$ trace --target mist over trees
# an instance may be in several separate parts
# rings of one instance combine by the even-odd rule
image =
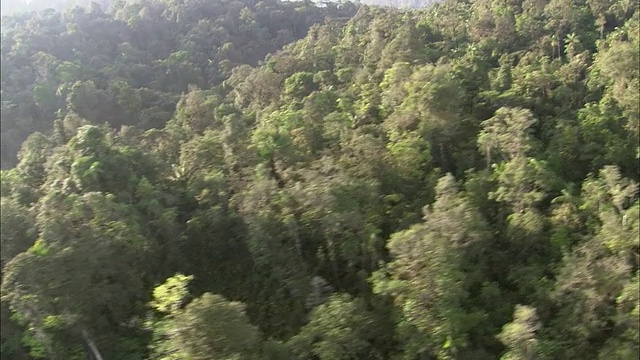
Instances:
[[[21,13],[25,13],[37,11],[42,11],[48,9],[53,9],[61,12],[77,6],[85,8],[89,8],[94,4],[100,6],[103,10],[107,10],[112,4],[117,2],[117,0],[37,0],[3,0],[0,4],[2,15],[17,15]]]
[[[637,2],[625,0],[443,0],[414,9],[348,3],[226,0],[143,0],[26,12],[2,18],[1,54],[1,319],[0,354],[8,359],[397,359],[528,359],[638,359],[639,351],[639,79],[639,14]]]
[[[411,8],[416,9],[425,7],[437,2],[439,2],[442,0],[361,0],[356,3],[369,5],[385,7],[404,8]]]

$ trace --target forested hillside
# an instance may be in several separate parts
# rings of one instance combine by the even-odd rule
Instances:
[[[383,7],[406,8],[412,8],[416,9],[425,7],[441,0],[360,0],[359,3],[369,5],[375,5]]]
[[[106,11],[112,4],[118,2],[118,0],[2,0],[0,3],[0,7],[2,15],[16,15],[27,12],[40,11],[47,9],[52,9],[63,12],[69,8],[77,6],[86,8],[90,8],[94,3]]]
[[[305,36],[310,26],[331,19],[345,21],[355,13],[355,5],[317,7],[310,3],[267,1],[174,1],[136,0],[129,3],[116,2],[111,12],[104,12],[95,2],[90,9],[77,7],[62,13],[51,10],[2,18],[2,168],[15,165],[15,156],[26,136],[35,131],[48,131],[56,120],[72,113],[93,123],[107,122],[113,126],[133,125],[141,129],[161,128],[171,117],[181,93],[187,92],[190,85],[208,89],[217,86],[230,75],[232,68],[241,64],[256,65],[269,53]]]
[[[639,87],[639,15],[637,2],[629,0],[443,0],[416,11],[349,4],[238,0],[117,1],[112,9],[49,11],[2,18],[2,171],[1,175],[2,359],[159,359],[237,359],[556,360],[637,359],[639,355]]]

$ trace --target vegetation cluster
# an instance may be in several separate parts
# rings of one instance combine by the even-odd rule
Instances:
[[[104,359],[236,359],[557,360],[637,359],[639,355],[639,58],[639,13],[637,1],[625,0],[444,0],[413,10],[340,3],[295,2],[272,0],[116,0],[107,11],[98,6],[17,14],[2,18],[1,71],[2,108],[1,237],[1,354],[8,359],[85,359],[100,353]]]

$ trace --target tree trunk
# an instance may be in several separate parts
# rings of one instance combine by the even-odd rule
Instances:
[[[90,339],[86,330],[82,330],[82,334],[83,338],[87,344],[87,345],[90,349],[95,359],[96,360],[103,360],[103,358],[94,342]]]

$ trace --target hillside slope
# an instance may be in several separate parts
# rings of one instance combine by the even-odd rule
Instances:
[[[3,37],[3,102],[3,141],[25,137],[17,165],[1,172],[2,357],[12,358],[79,359],[99,351],[105,359],[406,359],[582,359],[636,359],[640,355],[638,322],[639,214],[639,10],[628,1],[540,0],[447,0],[416,10],[344,5],[320,9],[305,3],[222,2],[210,8],[195,0],[171,8],[158,1],[126,5],[113,14],[77,11],[61,16],[51,12],[15,22]]]
[[[178,98],[191,85],[206,89],[218,85],[228,77],[233,67],[243,64],[255,65],[268,54],[295,40],[305,36],[311,25],[324,22],[326,18],[347,19],[354,14],[355,8],[352,4],[319,8],[310,3],[267,1],[206,1],[168,2],[147,0],[116,3],[108,13],[98,7],[72,9],[60,14],[52,10],[4,18],[1,49],[2,63],[1,85],[2,95],[2,169],[14,165],[16,153],[27,135],[35,131],[49,132],[55,119],[63,119],[68,113],[74,113],[93,123],[107,122],[114,126],[135,125],[141,128],[162,127],[171,116]]]

